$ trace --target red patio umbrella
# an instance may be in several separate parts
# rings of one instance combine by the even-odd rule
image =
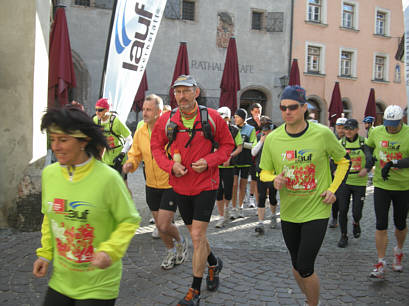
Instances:
[[[68,89],[76,87],[76,81],[73,64],[68,30],[65,12],[64,8],[59,7],[56,11],[56,13],[50,36],[49,65],[48,97],[48,107],[57,106],[62,106],[68,103]]]
[[[145,93],[147,89],[148,91],[148,86],[146,74],[146,70],[145,69],[143,76],[139,85],[138,90],[135,96],[134,101],[132,108],[135,112],[142,110],[143,106],[143,103],[145,99]]]
[[[364,115],[364,117],[369,116],[376,118],[376,109],[375,96],[375,92],[374,88],[371,88],[366,107]]]
[[[231,37],[228,45],[225,62],[223,73],[220,86],[221,92],[219,103],[219,107],[225,106],[229,107],[234,114],[237,108],[237,93],[240,89],[240,82],[236,41],[234,37]]]
[[[288,85],[292,86],[293,85],[299,85],[300,87],[300,76],[298,64],[298,60],[297,59],[293,59],[290,72],[289,81]]]
[[[177,77],[184,74],[189,76],[189,63],[188,59],[187,46],[186,42],[180,42],[180,45],[177,58],[176,64],[174,70],[171,86],[170,90],[169,91],[170,105],[172,109],[177,107],[177,103],[175,99],[173,90],[172,86]]]
[[[333,90],[330,104],[328,112],[328,118],[330,122],[330,126],[335,126],[336,120],[342,116],[343,111],[343,107],[342,103],[340,90],[339,86],[339,82],[335,82],[335,85]]]

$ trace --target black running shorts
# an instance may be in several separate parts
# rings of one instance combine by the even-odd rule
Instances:
[[[189,196],[191,195],[182,195],[175,192],[180,214],[183,220],[186,225],[191,225],[193,220],[201,221],[205,222],[209,222],[210,220],[215,203],[216,198],[217,190],[211,190],[209,191],[204,191],[197,195]]]
[[[162,189],[154,188],[146,186],[146,200],[150,210],[153,211],[158,211],[159,209],[172,211],[175,212],[177,208],[175,194],[172,188],[166,189]]]

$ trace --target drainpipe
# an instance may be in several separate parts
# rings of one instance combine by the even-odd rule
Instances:
[[[288,67],[288,71],[287,75],[289,75],[291,68],[292,53],[293,37],[293,31],[294,13],[294,0],[291,0],[291,17],[290,32],[290,36],[289,53]]]

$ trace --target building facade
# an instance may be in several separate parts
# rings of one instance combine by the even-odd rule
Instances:
[[[151,55],[146,69],[149,89],[146,94],[156,93],[168,101],[168,95],[180,42],[187,42],[190,73],[195,76],[201,89],[200,103],[215,108],[219,106],[220,86],[229,38],[233,35],[236,40],[240,73],[241,89],[238,93],[238,99],[241,107],[248,108],[251,103],[258,102],[263,105],[263,114],[270,116],[276,121],[282,120],[278,111],[278,101],[282,88],[279,78],[285,79],[288,74],[291,25],[291,0],[281,1],[259,0],[246,1],[224,0],[217,1],[207,0],[168,0],[167,4]],[[65,0],[66,12],[77,80],[77,88],[73,90],[72,97],[84,103],[89,113],[93,111],[95,101],[99,98],[100,85],[110,20],[114,1],[104,0],[75,1]]]
[[[376,0],[372,1],[360,0],[295,0],[294,6],[293,39],[292,58],[297,58],[299,64],[301,85],[306,88],[309,101],[316,119],[325,124],[328,122],[328,110],[335,81],[339,82],[345,116],[362,121],[371,87],[375,89],[375,93],[377,109],[377,124],[381,124],[384,109],[391,103],[406,107],[406,98],[404,74],[404,63],[395,58],[404,29],[402,7],[402,0]]]

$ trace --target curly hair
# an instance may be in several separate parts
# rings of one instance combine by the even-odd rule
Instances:
[[[88,115],[77,107],[72,105],[61,108],[54,108],[48,109],[46,113],[42,116],[41,129],[42,131],[47,130],[54,125],[58,126],[63,131],[69,135],[74,131],[80,131],[87,136],[88,143],[85,149],[87,153],[94,156],[95,158],[100,159],[101,153],[104,148],[109,149],[106,139],[100,126],[96,125]],[[80,140],[86,140],[83,138],[76,138]]]

